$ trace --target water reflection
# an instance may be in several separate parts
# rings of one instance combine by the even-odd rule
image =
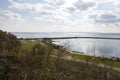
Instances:
[[[54,40],[56,41],[55,44],[64,45],[62,44],[67,42],[70,47],[71,50],[75,51],[84,52],[86,54],[100,56],[111,56],[120,57],[120,40],[111,40],[97,39],[66,39],[62,40]]]

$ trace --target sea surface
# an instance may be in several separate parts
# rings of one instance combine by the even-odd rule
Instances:
[[[61,39],[53,40],[55,44],[61,45],[65,45],[68,49],[75,51],[81,52],[85,52],[83,53],[89,55],[102,56],[106,56],[110,57],[111,56],[120,57],[120,40],[106,39],[87,39],[82,38],[78,39]],[[120,34],[114,33],[88,33],[72,32],[11,32],[14,34],[19,38],[44,38],[48,37],[46,38],[51,37],[49,38],[54,37],[105,37],[116,38],[120,38]]]

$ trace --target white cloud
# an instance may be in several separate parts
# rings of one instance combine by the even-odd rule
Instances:
[[[52,10],[59,8],[60,5],[64,4],[63,0],[45,0],[45,2],[43,3],[38,2],[40,3],[32,3],[34,4],[30,3],[23,2],[19,3],[21,2],[16,2],[13,0],[9,0],[9,1],[11,4],[10,8],[14,8],[22,10],[26,10],[30,12],[38,13],[42,13],[43,12],[41,11]]]
[[[26,3],[22,3],[16,2],[12,0],[9,0],[9,1],[11,4],[10,8],[14,8],[22,10],[26,10],[32,12],[30,11],[35,12],[40,12],[41,8],[42,10],[43,5],[39,3],[33,4]]]
[[[99,18],[104,19],[113,19],[117,18],[117,16],[111,13],[109,14],[101,14],[99,17]]]
[[[54,5],[59,6],[64,4],[65,2],[65,0],[45,0],[46,2],[52,5]]]
[[[82,0],[78,0],[75,4],[74,2],[74,5],[77,9],[82,10],[86,10],[90,8],[95,6],[95,2],[83,2]]]
[[[0,23],[1,25],[15,23],[21,21],[22,21],[21,16],[20,14],[16,13],[6,10],[2,10],[1,12],[0,10]]]
[[[119,5],[120,3],[119,4],[120,1],[116,0],[100,0],[102,1],[95,2],[97,3],[95,8],[87,12],[86,13],[88,17],[86,18],[90,19],[88,20],[92,22],[92,24],[97,24],[101,25],[108,24],[112,25],[115,24],[119,24],[120,22],[120,10],[119,9],[120,7],[118,7],[118,3]]]
[[[108,2],[110,1],[106,1],[98,3],[96,8],[97,10],[101,10],[110,11],[116,9],[116,4],[115,6],[114,2],[110,2],[112,1]]]
[[[40,22],[49,23],[51,23],[54,24],[52,23],[57,24],[63,24],[61,25],[69,23],[70,21],[68,17],[70,16],[69,13],[61,11],[62,10],[57,10],[59,11],[55,11],[50,14],[46,15],[42,15],[40,16],[34,17],[34,19]]]
[[[68,18],[70,15],[66,10],[65,12],[65,7],[63,6],[62,5],[65,3],[64,0],[45,0],[45,3],[33,3],[35,4],[28,3],[24,3],[16,2],[12,0],[9,0],[9,1],[12,5],[9,7],[14,8],[21,10],[28,10],[26,11],[31,12],[35,20],[40,21],[38,22],[43,22],[47,23],[48,22],[57,24],[56,23],[62,24],[63,23],[67,23],[69,21]],[[61,7],[60,6],[61,4]]]
[[[13,0],[9,0],[10,4],[11,4],[10,7],[11,10],[15,10],[20,12],[24,11],[28,13],[27,18],[30,15],[31,20],[30,21],[34,23],[36,23],[37,20],[37,26],[41,25],[40,23],[47,26],[73,26],[69,28],[71,28],[71,32],[72,31],[74,27],[75,29],[73,30],[79,31],[79,28],[83,30],[84,31],[88,29],[88,31],[92,29],[97,28],[94,30],[99,31],[99,28],[95,26],[103,26],[105,24],[109,24],[113,26],[112,24],[120,23],[120,1],[118,0],[39,0],[35,0],[33,4],[31,1],[33,0],[19,0],[21,1]],[[83,27],[84,25],[88,27]],[[109,30],[112,30],[112,26],[111,29]],[[88,25],[92,24],[91,25],[91,26]],[[77,26],[77,29],[76,27],[74,26]],[[105,28],[106,29],[109,27]],[[102,32],[102,27],[101,30]],[[23,13],[22,15],[24,15]],[[95,27],[92,27],[93,26]]]
[[[105,12],[103,13],[95,14],[89,15],[89,17],[92,21],[93,20],[94,23],[105,24],[109,24],[120,23],[120,16],[119,16],[116,14],[111,13],[107,12]]]

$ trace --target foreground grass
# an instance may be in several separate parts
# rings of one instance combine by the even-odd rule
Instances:
[[[0,80],[31,80],[62,80],[80,80],[78,79],[85,80],[119,80],[120,78],[120,73],[118,72],[113,71],[109,69],[97,67],[94,65],[90,65],[78,62],[66,60],[62,60],[62,59],[58,61],[57,60],[56,58],[52,59],[54,58],[51,59],[52,63],[51,62],[47,62],[47,64],[37,64],[36,61],[32,61],[32,65],[31,63],[30,65],[31,59],[28,60],[29,56],[23,60],[21,59],[15,59],[15,57],[9,56],[5,57],[1,56],[0,59],[2,65],[0,65]],[[36,59],[34,60],[40,60],[36,57],[35,57]],[[58,62],[60,63],[56,63],[56,61]],[[43,62],[46,63],[46,61]],[[58,64],[60,65],[55,65]],[[53,66],[54,64],[54,68]],[[47,65],[48,64],[50,65]]]

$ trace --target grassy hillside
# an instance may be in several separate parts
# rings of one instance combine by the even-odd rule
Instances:
[[[0,80],[120,80],[120,72],[114,71],[111,66],[111,69],[108,69],[104,67],[97,67],[96,64],[89,64],[88,62],[84,63],[80,62],[77,62],[73,60],[68,60],[63,57],[69,55],[75,58],[79,58],[83,60],[88,59],[90,62],[92,59],[93,58],[89,57],[85,58],[86,56],[70,54],[69,52],[64,49],[60,47],[55,47],[51,44],[44,42],[40,41],[28,40],[20,40],[20,44],[18,50],[16,51],[12,51],[10,55],[8,51],[6,55],[0,55]],[[97,61],[97,59],[95,59],[93,60]],[[2,53],[3,54],[6,52]],[[5,48],[4,50],[6,50]]]

